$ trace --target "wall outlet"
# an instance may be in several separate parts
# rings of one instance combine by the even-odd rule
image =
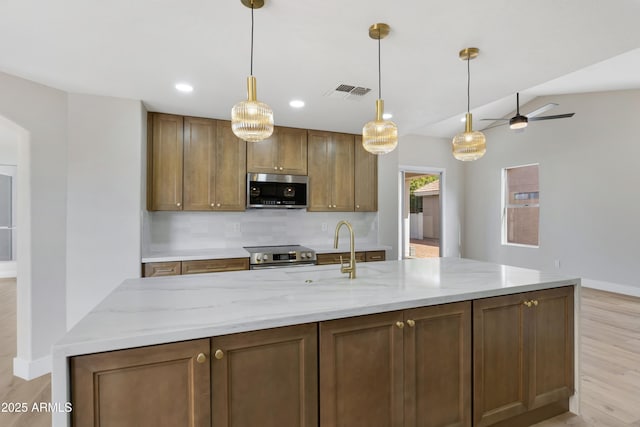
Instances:
[[[323,231],[327,231],[328,229],[328,224],[324,222],[321,225],[321,230]]]
[[[559,259],[555,259],[554,262],[554,264],[555,268],[559,269],[560,267],[560,261]]]

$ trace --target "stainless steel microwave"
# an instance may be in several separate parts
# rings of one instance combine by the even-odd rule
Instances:
[[[287,175],[269,174],[247,173],[247,208],[306,208],[308,196],[308,177],[299,175]]]

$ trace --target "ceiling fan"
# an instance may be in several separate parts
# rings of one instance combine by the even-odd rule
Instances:
[[[571,113],[555,115],[539,116],[539,115],[559,105],[555,103],[549,103],[531,112],[525,116],[520,114],[519,107],[519,93],[516,94],[517,100],[517,105],[516,116],[509,119],[502,118],[492,119],[483,119],[481,120],[496,121],[508,121],[511,129],[518,130],[522,130],[527,126],[529,121],[536,121],[558,119],[573,117],[575,113]],[[496,126],[506,125],[505,123]]]

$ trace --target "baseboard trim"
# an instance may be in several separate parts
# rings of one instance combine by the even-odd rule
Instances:
[[[0,262],[0,278],[16,278],[17,276],[17,266],[15,261],[2,261],[4,262]]]
[[[581,282],[582,286],[588,288],[621,294],[636,297],[640,297],[640,287],[635,286],[616,283],[595,280],[583,278]]]
[[[13,375],[26,380],[31,380],[46,374],[51,373],[52,367],[52,357],[50,355],[31,361],[16,357],[13,360]]]

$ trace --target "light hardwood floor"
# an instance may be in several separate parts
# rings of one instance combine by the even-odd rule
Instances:
[[[640,427],[640,299],[582,288],[582,317],[581,321],[582,359],[581,381],[582,391],[582,415],[565,414],[535,425],[541,427],[573,426],[578,427]],[[12,376],[12,360],[16,353],[15,280],[0,279],[0,402],[26,402],[31,406],[32,402],[47,402],[50,398],[50,378],[49,374],[28,382]],[[0,413],[0,427],[45,427],[51,424],[51,414],[42,413],[12,414]]]

